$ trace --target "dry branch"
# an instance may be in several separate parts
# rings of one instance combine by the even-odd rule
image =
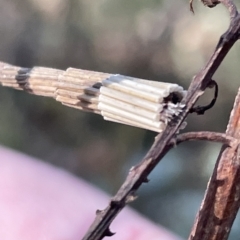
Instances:
[[[198,140],[205,141],[219,142],[231,147],[234,145],[235,146],[236,139],[226,134],[214,132],[203,131],[201,132],[190,132],[181,134],[176,137],[176,139],[173,139],[170,143],[174,146],[186,141],[194,141]]]
[[[219,160],[219,168],[215,170],[209,185],[205,200],[197,219],[192,233],[189,239],[226,239],[239,206],[239,183],[240,179],[239,170],[238,142],[239,136],[237,132],[240,123],[239,116],[240,111],[239,94],[236,101],[233,113],[226,134],[208,133],[190,133],[176,137],[185,119],[189,113],[193,111],[195,103],[208,87],[212,87],[213,83],[212,77],[231,48],[239,38],[240,26],[240,17],[235,6],[231,0],[201,0],[206,6],[212,7],[221,2],[227,8],[230,13],[230,25],[226,33],[222,35],[218,43],[214,52],[206,65],[193,79],[186,95],[176,108],[169,110],[171,117],[167,119],[167,123],[156,138],[151,148],[142,161],[136,166],[132,167],[125,181],[117,193],[111,200],[108,206],[102,211],[98,210],[96,218],[83,239],[86,240],[96,240],[112,235],[109,228],[113,220],[126,204],[134,200],[136,192],[143,183],[147,182],[147,178],[150,173],[173,145],[191,139],[203,139],[223,142],[226,144],[221,151],[224,160]],[[104,81],[109,79],[110,75],[98,73],[91,75],[91,73],[86,71],[71,69],[65,72],[60,70],[43,68],[24,69],[0,63],[0,81],[2,85],[25,90],[32,93],[53,97],[67,105],[94,112],[99,113],[98,102],[99,104],[99,89]],[[168,97],[159,100],[161,104],[166,102],[169,107],[174,101]],[[45,86],[41,86],[44,79]],[[130,124],[134,123],[130,121],[125,123]],[[82,79],[79,85],[79,78]],[[114,114],[108,117],[111,119]],[[177,109],[177,114],[173,113]],[[181,100],[182,94],[178,100]],[[193,0],[190,3],[191,7]]]
[[[187,94],[182,103],[186,105],[186,106],[181,115],[170,123],[163,132],[157,136],[150,150],[141,162],[136,166],[131,169],[125,181],[115,196],[111,200],[107,208],[101,211],[98,211],[96,218],[83,239],[86,240],[92,240],[101,239],[105,236],[111,235],[110,233],[109,227],[111,223],[117,215],[124,207],[129,202],[135,200],[135,193],[142,183],[146,182],[149,174],[169,150],[169,143],[175,136],[184,120],[198,99],[203,93],[206,88],[211,84],[211,79],[214,74],[229,51],[239,37],[240,25],[240,18],[235,6],[231,0],[222,0],[223,5],[227,8],[230,13],[230,18],[231,20],[230,25],[226,33],[222,35],[212,56],[204,68],[196,75],[191,83]]]
[[[240,204],[240,156],[239,152],[240,132],[240,89],[239,89],[231,115],[226,134],[229,137],[234,139],[230,148],[228,145],[224,144],[219,155],[214,171],[210,180],[208,186],[205,196],[195,222],[194,226],[190,235],[189,240],[226,240],[228,237],[234,220],[238,211]]]

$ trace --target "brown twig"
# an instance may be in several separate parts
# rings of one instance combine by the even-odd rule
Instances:
[[[196,219],[194,226],[190,235],[189,240],[224,240],[228,238],[232,225],[238,211],[240,204],[240,154],[239,150],[240,130],[240,88],[239,90],[235,102],[226,133],[227,135],[236,139],[236,141],[229,147],[225,145],[222,148],[220,153],[212,176],[209,182],[208,187],[203,202]]]
[[[183,142],[188,141],[194,141],[199,140],[206,141],[219,142],[225,144],[229,146],[235,146],[237,140],[233,137],[227,135],[227,134],[215,132],[201,131],[203,132],[190,132],[181,134],[176,137],[176,139],[173,139],[170,143],[173,145],[177,145]]]
[[[211,82],[212,77],[231,48],[238,39],[239,38],[240,24],[239,15],[238,15],[234,4],[229,0],[223,0],[221,1],[229,11],[231,20],[228,31],[222,35],[214,52],[207,64],[194,78],[189,88],[187,95],[183,101],[185,108],[180,116],[174,120],[172,124],[169,124],[163,133],[158,135],[150,150],[141,162],[141,163],[131,169],[125,181],[115,196],[111,200],[107,208],[101,211],[98,211],[96,218],[83,239],[86,240],[96,240],[101,239],[105,236],[110,235],[109,227],[111,223],[117,215],[124,207],[129,202],[135,200],[135,193],[140,186],[146,181],[149,174],[168,151],[170,141],[174,138],[182,123],[192,108],[199,97],[203,94],[204,90],[208,87]]]

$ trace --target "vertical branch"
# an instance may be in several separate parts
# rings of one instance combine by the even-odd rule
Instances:
[[[239,89],[230,118],[228,126],[226,131],[226,135],[235,138],[235,143],[230,147],[224,144],[220,153],[212,176],[208,184],[208,187],[203,201],[193,227],[189,240],[224,240],[228,238],[232,225],[238,211],[240,204],[240,151],[239,147],[240,135],[240,89]]]

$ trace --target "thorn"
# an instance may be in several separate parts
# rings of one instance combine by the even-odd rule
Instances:
[[[190,10],[194,15],[193,2],[194,0],[190,0],[189,2]]]
[[[99,215],[104,211],[97,209],[96,212],[97,217]]]
[[[112,232],[111,232],[109,228],[107,228],[104,233],[104,236],[109,237],[113,236],[114,235],[116,234]]]
[[[143,179],[144,184],[145,183],[148,183],[150,180],[146,177],[147,178]]]

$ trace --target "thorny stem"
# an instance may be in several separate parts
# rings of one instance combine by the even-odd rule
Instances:
[[[239,37],[240,25],[240,18],[234,3],[230,0],[221,0],[221,2],[229,11],[231,20],[230,25],[226,33],[222,35],[213,54],[206,65],[193,79],[188,90],[188,92],[185,98],[182,102],[185,106],[181,115],[170,124],[166,128],[162,133],[157,136],[150,150],[141,162],[136,166],[131,169],[125,181],[115,196],[111,200],[107,208],[101,211],[98,211],[96,218],[83,239],[86,240],[98,240],[111,235],[109,228],[110,225],[119,212],[123,209],[125,205],[135,199],[135,193],[140,186],[145,182],[147,182],[147,178],[149,174],[155,167],[163,157],[167,153],[171,146],[170,142],[174,139],[181,126],[182,123],[198,99],[204,92],[207,87],[211,84],[211,80],[213,75],[216,71],[227,54]],[[211,1],[216,5],[220,1]],[[201,228],[196,234],[201,235]],[[232,225],[228,225],[228,229],[230,229]],[[211,205],[211,202],[207,203]]]

